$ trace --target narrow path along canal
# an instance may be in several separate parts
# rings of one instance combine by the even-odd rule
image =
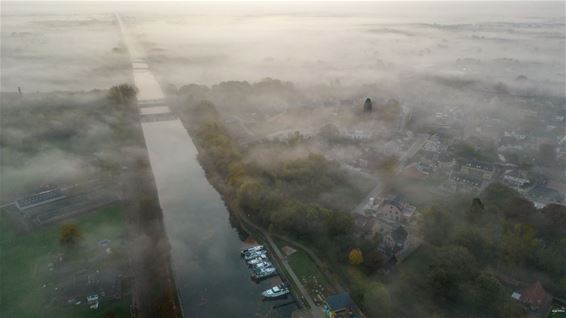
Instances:
[[[173,269],[182,304],[184,316],[188,318],[257,317],[291,317],[291,312],[297,309],[296,305],[278,306],[289,302],[291,298],[274,301],[263,301],[261,292],[280,282],[277,277],[269,279],[257,284],[250,279],[250,271],[240,256],[240,250],[244,247],[243,236],[231,222],[229,213],[219,194],[209,183],[197,159],[197,150],[180,120],[175,117],[165,103],[163,93],[156,79],[149,69],[142,52],[138,47],[120,17],[117,16],[131,59],[135,84],[139,91],[138,95],[143,131],[164,217],[164,224],[172,249]]]

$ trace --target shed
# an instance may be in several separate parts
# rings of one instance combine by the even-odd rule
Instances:
[[[348,310],[353,303],[349,293],[345,292],[344,293],[336,294],[337,295],[332,295],[326,298],[326,304],[331,314],[334,314],[342,312]]]

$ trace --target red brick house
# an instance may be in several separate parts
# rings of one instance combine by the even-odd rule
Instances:
[[[512,298],[524,305],[530,310],[534,312],[541,311],[545,311],[549,304],[549,301],[551,298],[544,289],[540,281],[536,281],[536,282],[529,286],[519,291],[512,294]]]

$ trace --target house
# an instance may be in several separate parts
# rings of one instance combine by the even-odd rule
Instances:
[[[459,173],[456,173],[452,172],[451,174],[450,172],[449,180],[453,183],[463,188],[476,189],[478,189],[481,185],[483,181],[480,179],[463,174]]]
[[[521,170],[517,169],[509,169],[504,172],[503,177],[503,183],[504,183],[516,189],[522,189],[527,185],[531,183],[531,180],[528,178],[527,173]]]
[[[351,311],[351,307],[353,306],[353,302],[348,292],[343,292],[343,293],[332,295],[326,298],[325,303],[324,309],[326,317],[332,318],[341,317],[347,317]]]
[[[511,136],[502,136],[498,141],[498,146],[497,150],[500,152],[518,152],[523,151],[525,150],[523,144],[524,146],[525,141]]]
[[[416,165],[416,169],[420,172],[425,175],[428,175],[432,173],[436,167],[428,162],[424,161],[419,161]]]
[[[380,206],[378,210],[378,216],[385,219],[389,221],[397,222],[401,222],[405,223],[409,221],[416,211],[416,207],[411,205],[401,196],[397,195],[391,199],[385,199]]]
[[[354,214],[353,219],[354,217],[354,224],[358,231],[359,236],[367,239],[371,239],[375,238],[380,231],[381,226],[380,225],[376,218],[359,214]]]
[[[440,153],[442,150],[442,143],[439,138],[438,135],[433,135],[428,139],[426,140],[422,147],[422,150],[425,151],[429,152]]]
[[[16,207],[21,211],[25,210],[42,205],[58,200],[65,198],[65,194],[58,188],[55,187],[23,198],[16,200]]]
[[[408,232],[403,226],[399,226],[385,235],[384,236],[378,248],[379,251],[383,253],[387,257],[394,256],[398,254],[404,250],[407,246],[408,240]]]
[[[544,289],[540,281],[536,281],[536,282],[529,286],[519,291],[516,291],[512,293],[511,297],[526,307],[533,312],[546,312],[546,310],[549,305],[552,298],[547,293]]]
[[[486,180],[492,180],[494,176],[496,171],[494,165],[487,163],[482,162],[473,160],[460,160],[460,173],[467,176],[481,179]]]
[[[344,130],[342,133],[343,136],[352,140],[358,141],[367,140],[371,138],[371,134],[365,131],[360,129],[355,129],[357,130]]]

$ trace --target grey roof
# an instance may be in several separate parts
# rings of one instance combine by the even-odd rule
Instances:
[[[24,210],[33,207],[64,198],[65,196],[60,189],[56,188],[53,189],[34,194],[20,199],[16,201],[16,205],[20,210]]]
[[[460,174],[454,173],[453,172],[450,176],[450,179],[457,182],[475,186],[480,186],[482,182],[482,181],[475,178]]]
[[[403,197],[403,196],[400,195],[396,195],[393,199],[390,199],[384,200],[384,204],[390,204],[396,207],[400,210],[403,211],[406,202]]]
[[[493,164],[489,163],[482,162],[473,160],[461,160],[461,164],[465,166],[470,167],[477,169],[480,169],[486,171],[494,171],[494,167]]]
[[[528,192],[528,196],[533,199],[537,200],[542,200],[554,202],[562,202],[563,198],[561,194],[556,190],[554,189],[542,186],[537,186],[532,189],[532,190]]]
[[[392,237],[397,244],[404,244],[408,236],[408,232],[406,230],[403,226],[399,226],[399,227],[392,231],[391,234]]]
[[[504,172],[504,175],[507,176],[518,178],[528,179],[527,173],[521,170],[517,169],[509,169]]]
[[[335,311],[339,310],[344,309],[352,305],[352,301],[350,295],[346,292],[338,294],[327,297],[326,302],[330,309],[330,310]]]

